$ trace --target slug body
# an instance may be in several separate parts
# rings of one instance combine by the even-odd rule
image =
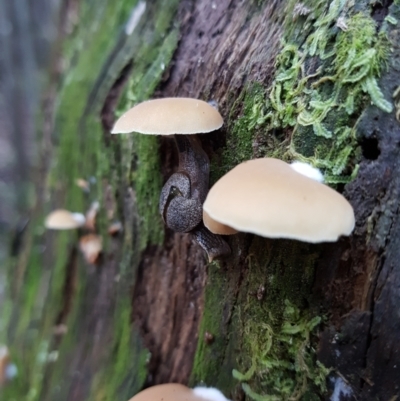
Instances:
[[[177,172],[172,175],[165,184],[161,192],[159,206],[160,213],[167,227],[177,232],[193,232],[195,239],[199,244],[207,253],[210,260],[230,253],[230,249],[228,245],[221,237],[211,233],[202,225],[202,206],[207,195],[209,184],[209,158],[202,148],[199,140],[193,135],[175,135],[175,142],[178,150],[179,158],[179,164]]]

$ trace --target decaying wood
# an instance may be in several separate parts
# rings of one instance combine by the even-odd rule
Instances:
[[[321,334],[319,355],[322,362],[344,376],[353,390],[353,399],[389,399],[400,392],[400,346],[397,340],[400,335],[400,317],[397,311],[400,304],[400,247],[399,194],[400,126],[393,113],[384,115],[377,109],[372,107],[366,110],[359,127],[360,139],[364,154],[356,180],[347,186],[345,194],[355,208],[357,227],[353,237],[338,244],[326,245],[318,264],[313,294],[330,318],[328,326]],[[232,104],[231,96],[239,91],[247,80],[258,80],[268,86],[279,44],[282,2],[276,1],[255,12],[254,6],[238,1],[223,1],[216,3],[200,1],[182,3],[180,13],[183,23],[180,42],[166,80],[158,90],[157,96],[204,96],[217,101],[224,114]],[[185,382],[189,374],[196,342],[198,325],[202,309],[202,290],[205,282],[204,259],[188,237],[176,234],[168,236],[166,248],[146,254],[141,266],[140,278],[136,286],[134,302],[139,302],[141,312],[135,315],[135,321],[143,328],[147,345],[154,355],[151,382],[177,381]],[[389,97],[396,87],[400,70],[398,62],[394,61],[381,83]],[[216,143],[207,135],[202,139],[206,150],[211,154]],[[398,46],[392,50],[392,59],[399,57],[400,50]],[[173,170],[171,164],[163,164],[166,172]],[[160,306],[168,301],[167,314]],[[170,284],[173,275],[175,284]],[[165,369],[166,360],[170,369]],[[175,283],[186,283],[183,287]]]

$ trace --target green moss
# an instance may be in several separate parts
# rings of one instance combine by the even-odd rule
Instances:
[[[310,26],[310,32],[302,46],[284,41],[284,46],[277,59],[277,70],[267,103],[264,119],[268,128],[283,128],[292,127],[292,132],[286,143],[288,150],[283,156],[284,159],[299,159],[310,163],[324,171],[328,183],[347,182],[353,178],[357,170],[357,162],[356,121],[362,110],[366,93],[376,106],[387,112],[391,111],[393,105],[385,99],[377,84],[377,79],[388,58],[389,44],[383,32],[377,35],[375,23],[370,16],[360,13],[345,18],[343,31],[334,25],[343,9],[339,1],[333,1],[327,11]]]
[[[319,248],[308,244],[287,240],[268,240],[255,236],[245,263],[236,262],[231,265],[228,272],[223,270],[216,265],[211,265],[205,295],[204,313],[200,328],[198,345],[190,383],[195,386],[201,382],[220,388],[227,394],[231,393],[239,381],[250,398],[267,400],[271,399],[284,400],[296,395],[303,395],[307,392],[323,393],[327,371],[317,362],[314,348],[315,332],[321,320],[314,310],[305,310],[309,302],[314,273],[314,266],[319,253]],[[203,339],[206,331],[214,335],[214,341],[210,344]],[[240,243],[231,243],[232,248],[236,249]]]
[[[140,257],[140,252],[148,243],[161,243],[163,231],[157,208],[161,182],[157,139],[151,138],[116,137],[107,145],[99,114],[109,89],[130,59],[134,58],[135,67],[132,72],[130,83],[133,89],[127,90],[121,102],[127,104],[128,93],[138,101],[150,97],[170,61],[178,40],[178,28],[171,25],[179,1],[166,2],[158,1],[146,6],[147,17],[142,19],[137,29],[141,34],[126,35],[121,29],[136,2],[115,2],[99,1],[95,8],[83,2],[80,8],[80,19],[72,35],[65,43],[63,59],[67,67],[57,104],[56,127],[53,139],[55,145],[52,168],[47,181],[53,204],[46,205],[46,210],[37,211],[30,223],[29,237],[32,243],[26,250],[26,256],[15,264],[19,274],[11,273],[13,288],[21,288],[11,298],[18,307],[18,312],[12,310],[12,302],[8,300],[7,322],[0,322],[8,326],[10,337],[1,341],[9,344],[20,375],[1,393],[9,400],[66,399],[70,377],[65,378],[65,369],[71,366],[71,357],[85,338],[78,338],[83,321],[91,311],[87,311],[88,267],[79,255],[75,290],[67,323],[68,333],[63,336],[61,342],[54,341],[53,328],[64,301],[63,290],[68,266],[67,262],[71,247],[77,244],[77,233],[53,233],[50,241],[44,241],[43,217],[50,209],[59,206],[72,210],[84,212],[93,200],[99,200],[101,207],[97,221],[99,232],[104,238],[104,248],[107,253],[108,239],[106,232],[108,221],[105,209],[104,189],[109,185],[118,203],[117,213],[130,209],[123,217],[126,227],[123,240],[124,250],[119,256],[113,249],[113,257],[121,257],[120,271],[121,283],[117,301],[108,300],[111,316],[107,315],[108,323],[106,335],[112,339],[110,346],[103,348],[89,398],[107,400],[116,398],[127,399],[140,389],[145,379],[148,354],[140,340],[138,332],[131,324],[131,291]],[[76,179],[93,177],[90,194],[85,193],[74,184]],[[59,359],[50,366],[47,360],[50,351],[56,351]],[[131,194],[132,202],[126,208],[121,188]],[[44,270],[43,266],[50,267],[51,271]],[[142,232],[136,229],[139,223]]]
[[[140,249],[144,249],[148,243],[161,244],[164,238],[164,227],[158,211],[159,196],[162,187],[161,166],[159,155],[159,145],[158,138],[137,134],[134,142],[136,146],[135,148],[138,156],[135,185],[138,203],[138,213],[140,217],[140,230],[141,234],[140,239]]]
[[[231,109],[226,149],[222,153],[221,160],[215,160],[213,181],[242,160],[263,156],[277,157],[287,161],[295,159],[307,162],[324,171],[327,183],[349,182],[357,174],[359,154],[356,137],[356,122],[368,98],[378,107],[388,113],[394,107],[383,95],[377,83],[380,73],[386,65],[389,54],[389,43],[383,31],[377,34],[374,20],[365,13],[351,14],[350,10],[345,11],[340,0],[333,0],[327,8],[324,1],[308,8],[306,15],[300,15],[297,22],[288,24],[281,51],[276,60],[276,73],[268,94],[260,84],[254,83],[247,86]],[[292,17],[296,7],[293,2],[289,4],[288,19]],[[343,31],[335,25],[339,17],[343,19]],[[299,25],[302,29],[301,33],[296,30]]]
[[[211,181],[214,182],[221,176],[238,164],[253,157],[253,141],[256,135],[256,128],[263,122],[262,118],[265,105],[265,90],[261,84],[254,83],[245,87],[231,108],[228,119],[228,125],[226,141],[226,146],[220,155],[215,155],[211,165]]]
[[[131,310],[129,299],[124,299],[117,307],[114,314],[114,333],[113,342],[110,346],[111,351],[107,360],[103,362],[103,369],[97,372],[92,384],[91,391],[91,400],[101,401],[105,401],[113,399],[117,396],[121,399],[127,400],[139,391],[143,385],[147,375],[147,365],[150,355],[143,347],[139,334],[130,324]]]
[[[242,388],[249,397],[257,401],[300,399],[308,391],[323,393],[325,388],[326,369],[316,361],[316,354],[313,345],[315,331],[321,321],[321,317],[313,315],[313,311],[305,309],[307,305],[313,280],[314,265],[318,254],[316,249],[312,253],[309,244],[286,240],[266,240],[256,237],[249,252],[249,269],[246,285],[243,289],[236,313],[237,329],[241,330],[242,346],[240,355],[237,359],[238,368],[233,370],[233,376],[242,383]]]
[[[223,317],[231,307],[233,300],[230,284],[232,283],[232,277],[227,277],[226,273],[222,271],[218,268],[216,262],[210,265],[208,281],[205,292],[205,301],[203,315],[199,332],[199,340],[191,375],[190,384],[194,386],[204,382],[208,385],[214,385],[221,389],[226,389],[230,386],[226,384],[233,381],[229,374],[229,370],[221,370],[225,357],[225,353],[227,345],[227,331]],[[211,343],[207,342],[204,337],[206,332],[210,333],[215,338]],[[224,376],[224,372],[228,374],[229,378],[221,377],[221,373]]]

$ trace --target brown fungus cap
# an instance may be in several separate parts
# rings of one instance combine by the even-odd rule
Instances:
[[[336,241],[340,235],[349,235],[354,228],[355,222],[353,209],[349,202],[340,194],[329,187],[303,175],[291,168],[289,164],[277,159],[264,158],[245,162],[237,166],[220,179],[211,189],[203,206],[204,210],[205,225],[213,232],[217,232],[226,226],[240,231],[249,232],[266,237],[295,239],[313,243],[329,241]]]
[[[205,133],[213,131],[221,127],[223,123],[223,119],[218,111],[206,102],[201,100],[189,98],[162,98],[143,102],[130,109],[121,116],[116,122],[111,132],[112,134],[137,132],[142,134],[157,135],[190,134]]]
[[[83,214],[79,213],[73,213],[67,210],[59,209],[52,212],[46,217],[45,222],[45,227],[49,229],[64,230],[70,229],[74,229],[82,226],[85,222],[85,218]]]

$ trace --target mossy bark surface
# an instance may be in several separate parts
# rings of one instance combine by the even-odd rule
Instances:
[[[53,201],[41,201],[35,209],[22,254],[11,261],[7,313],[8,335],[1,340],[8,343],[21,373],[4,391],[4,399],[56,400],[127,400],[144,386],[167,382],[216,386],[233,400],[312,400],[339,399],[390,400],[399,395],[400,348],[399,344],[400,231],[398,214],[400,142],[399,45],[400,5],[395,2],[350,4],[344,1],[282,1],[161,1],[103,2],[94,10],[86,0],[79,3],[76,25],[65,41],[63,57],[66,66],[53,133],[53,161],[45,186]],[[158,210],[158,197],[162,185],[178,165],[173,141],[137,135],[112,136],[108,133],[117,115],[132,105],[150,97],[187,96],[216,101],[226,123],[221,130],[201,136],[202,145],[211,159],[211,182],[239,163],[250,158],[270,156],[309,162],[323,170],[329,183],[344,193],[354,207],[357,221],[354,235],[331,244],[308,244],[294,241],[265,239],[247,233],[228,238],[233,254],[228,259],[208,264],[202,250],[188,234],[176,234],[164,229]],[[95,199],[101,204],[96,227],[106,243],[97,266],[86,264],[77,249],[78,233],[45,233],[41,225],[44,212],[58,206],[84,212]],[[108,224],[120,219],[124,230],[116,237],[107,236]],[[84,193],[75,183],[77,177],[91,181],[90,193]]]

